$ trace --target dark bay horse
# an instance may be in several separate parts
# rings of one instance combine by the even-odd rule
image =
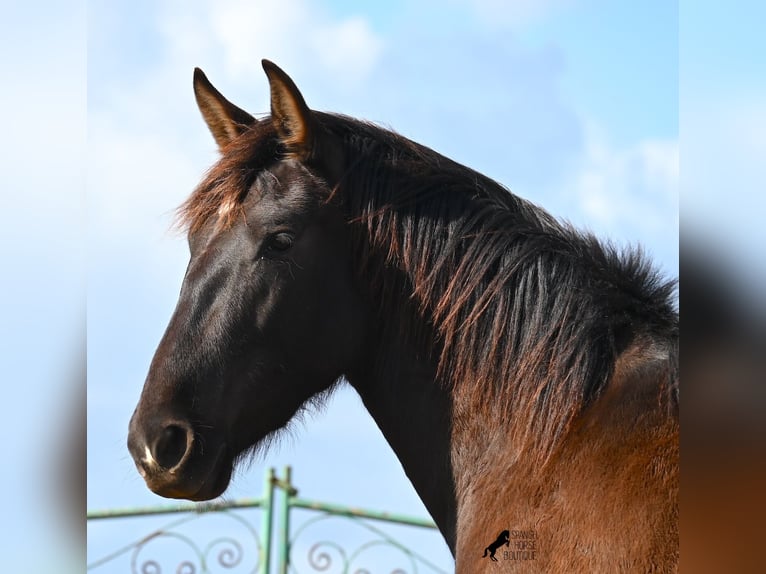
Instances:
[[[267,442],[305,405],[319,400],[344,380],[354,387],[390,444],[454,554],[457,572],[674,572],[678,559],[678,457],[679,443],[678,318],[674,300],[675,282],[663,280],[638,249],[618,250],[568,226],[484,176],[392,132],[347,117],[310,110],[292,80],[274,64],[263,61],[271,92],[271,116],[258,120],[223,97],[197,69],[193,88],[199,108],[223,155],[178,212],[187,230],[191,255],[177,306],[156,352],[130,426],[128,447],[149,488],[162,496],[203,500],[223,494],[236,463]],[[509,531],[508,549],[496,561],[482,560],[482,550],[502,531]]]

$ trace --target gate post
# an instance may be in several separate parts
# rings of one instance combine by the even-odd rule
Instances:
[[[272,467],[267,471],[264,485],[262,527],[262,553],[259,574],[270,574],[270,561],[272,541],[272,528],[273,504],[275,477],[275,472]]]
[[[280,510],[280,517],[278,547],[279,557],[279,574],[288,574],[289,563],[290,543],[289,538],[290,526],[289,519],[291,500],[297,493],[291,482],[292,474],[292,470],[290,466],[284,467],[284,478],[278,478],[276,482],[284,492],[281,497]]]

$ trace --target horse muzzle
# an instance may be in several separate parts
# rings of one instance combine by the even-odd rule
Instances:
[[[215,436],[205,436],[195,431],[191,424],[185,421],[174,418],[141,423],[135,414],[131,420],[128,438],[128,448],[139,472],[150,490],[163,497],[187,499],[196,501],[209,500],[218,496],[224,492],[230,481],[232,464],[224,441]]]

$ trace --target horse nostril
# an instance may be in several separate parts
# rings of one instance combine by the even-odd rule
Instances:
[[[155,444],[153,454],[158,464],[166,469],[171,469],[180,463],[187,451],[187,439],[190,432],[187,428],[174,424],[170,424],[163,429]]]

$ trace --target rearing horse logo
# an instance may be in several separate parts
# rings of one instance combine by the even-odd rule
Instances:
[[[487,557],[487,553],[489,552],[489,558],[493,561],[498,561],[495,555],[497,549],[504,545],[509,547],[510,541],[510,534],[509,530],[503,530],[498,536],[495,541],[485,548],[484,553],[482,557]]]

